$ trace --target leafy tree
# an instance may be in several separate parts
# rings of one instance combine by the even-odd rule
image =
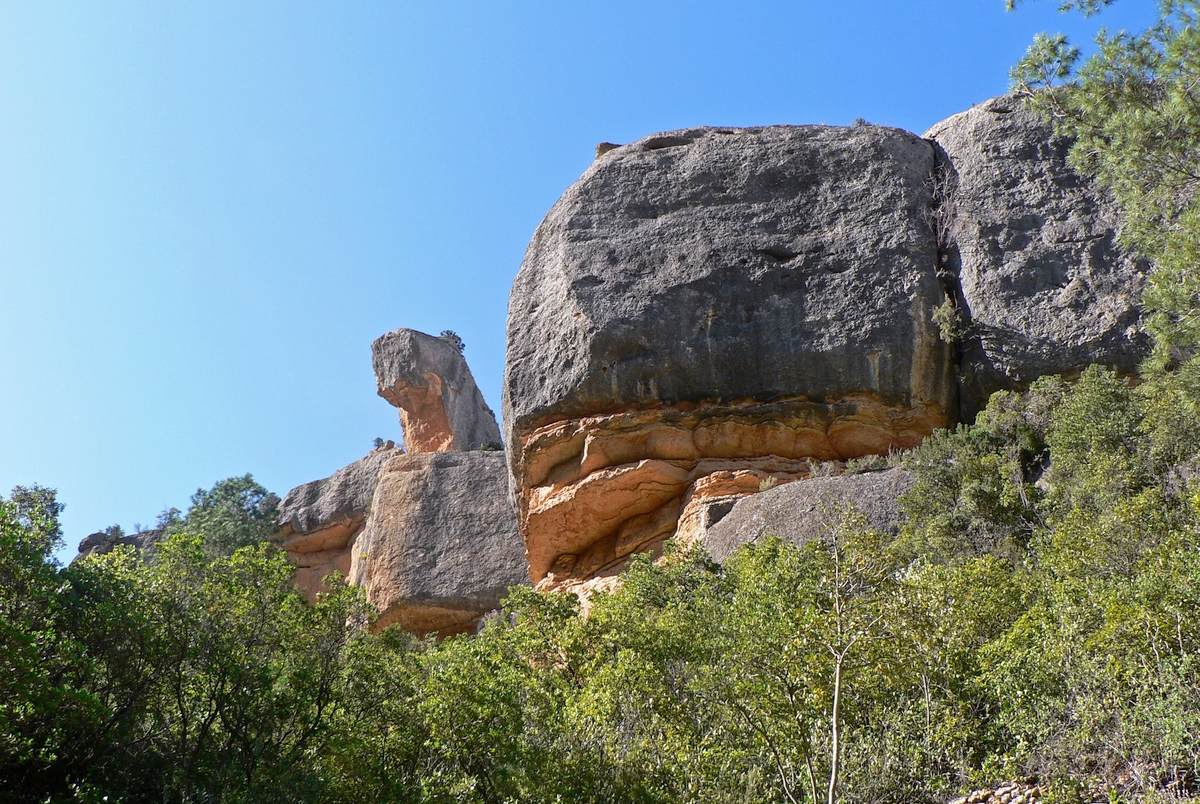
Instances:
[[[1147,31],[1136,33],[1102,31],[1097,37],[1097,53],[1082,62],[1080,51],[1063,36],[1038,35],[1024,59],[1012,71],[1013,87],[1053,121],[1057,130],[1075,139],[1070,154],[1072,164],[1112,191],[1123,213],[1122,240],[1154,261],[1156,268],[1144,298],[1156,340],[1156,365],[1171,368],[1189,360],[1200,344],[1200,195],[1200,98],[1194,90],[1200,75],[1200,5],[1194,0],[1162,0],[1159,21]],[[1059,7],[1094,14],[1113,0],[1066,0]]]
[[[53,552],[61,542],[58,515],[62,509],[53,490],[35,487],[15,489],[9,501],[0,501],[0,800],[38,801],[97,797],[108,784],[135,791],[139,785],[137,763],[131,760],[131,744],[136,743],[140,719],[149,704],[154,664],[153,638],[140,603],[141,581],[133,557],[121,552],[62,570],[53,562]]]
[[[210,489],[200,489],[193,495],[187,513],[181,519],[175,509],[169,509],[160,516],[160,525],[166,528],[167,534],[184,532],[202,536],[206,553],[211,556],[228,556],[241,547],[251,546],[269,541],[277,526],[279,497],[269,492],[248,475],[233,477],[218,482]]]

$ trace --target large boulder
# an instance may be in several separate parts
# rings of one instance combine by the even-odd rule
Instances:
[[[1077,174],[1066,161],[1070,142],[1058,136],[1014,94],[993,99],[937,124],[924,135],[943,149],[946,169],[937,180],[946,202],[939,211],[948,247],[949,268],[957,271],[961,287],[960,303],[971,329],[962,347],[961,394],[963,418],[970,420],[995,390],[1022,388],[1044,374],[1073,374],[1095,362],[1131,374],[1148,352],[1149,340],[1141,325],[1139,303],[1149,266],[1123,250],[1116,240],[1120,225],[1116,206],[1102,188]]]
[[[372,345],[372,356],[379,394],[399,409],[404,442],[408,452],[464,451],[485,448],[500,449],[501,436],[494,413],[486,404],[457,343],[447,338],[435,337],[410,329],[398,329],[375,340]]]
[[[362,537],[354,543],[351,582],[364,587],[368,598],[380,611],[379,628],[396,623],[415,633],[438,632],[443,635],[473,629],[483,615],[496,608],[511,586],[529,583],[527,565],[515,515],[508,501],[508,475],[503,453],[477,451],[412,454],[395,456],[384,465],[376,486],[371,513]]]
[[[279,506],[279,528],[277,535],[291,562],[298,567],[295,577],[296,585],[312,599],[320,591],[327,591],[322,579],[336,571],[348,579],[351,568],[351,549],[362,534],[380,473],[385,463],[393,457],[404,454],[404,450],[390,441],[324,479],[306,483],[290,491]]]
[[[883,471],[814,478],[777,487],[756,495],[717,504],[708,512],[701,544],[715,560],[724,561],[740,546],[772,535],[797,545],[816,538],[827,538],[846,512],[855,512],[864,518],[869,527],[895,534],[905,519],[898,499],[915,485],[915,478],[907,471],[896,468]]]
[[[613,571],[634,552],[652,548],[676,531],[679,521],[706,498],[756,492],[768,475],[778,483],[808,476],[810,460],[839,460],[914,446],[933,429],[953,422],[956,405],[951,349],[940,337],[932,313],[947,300],[938,278],[938,244],[930,223],[934,147],[909,132],[879,127],[777,126],[739,129],[699,128],[660,134],[605,152],[553,207],[534,235],[510,296],[503,414],[521,524],[534,581],[586,578]]]

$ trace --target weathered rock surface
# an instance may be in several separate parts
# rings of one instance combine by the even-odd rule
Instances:
[[[592,578],[670,536],[716,474],[740,493],[752,493],[768,475],[781,482],[808,476],[809,459],[838,460],[913,446],[935,428],[952,422],[956,403],[951,350],[940,338],[931,314],[946,298],[937,276],[937,243],[929,219],[935,158],[932,145],[907,132],[879,127],[776,127],[741,129],[698,128],[662,134],[605,152],[553,208],[536,231],[510,297],[503,419],[532,579]]]
[[[102,555],[110,552],[118,546],[132,546],[142,550],[148,549],[161,540],[164,534],[164,528],[143,530],[135,533],[121,535],[100,531],[88,535],[79,543],[78,554],[73,561],[91,555]]]
[[[915,446],[934,428],[973,418],[993,390],[1022,387],[1043,374],[1072,375],[1095,361],[1131,373],[1147,351],[1137,306],[1148,267],[1121,251],[1115,207],[1100,188],[1076,175],[1066,162],[1068,145],[1013,97],[1001,97],[937,124],[923,140],[899,130],[877,127],[696,128],[655,135],[626,146],[600,145],[594,165],[559,200],[536,231],[510,296],[503,414],[516,501],[533,580],[569,588],[614,574],[633,552],[654,549],[673,534],[688,542],[710,532],[711,514],[771,485],[799,481],[806,493],[835,493],[836,481],[810,481],[810,461],[836,461]],[[940,337],[932,314],[950,298],[970,328],[955,349]]]
[[[296,585],[312,599],[320,591],[324,591],[323,578],[337,570],[347,579],[351,569],[351,549],[362,534],[380,473],[388,459],[404,454],[404,450],[389,441],[363,458],[339,470],[327,478],[304,484],[290,491],[280,505],[278,534],[291,562],[298,567],[295,577]]]
[[[902,468],[882,471],[814,478],[777,487],[749,497],[717,501],[706,509],[701,543],[714,559],[723,561],[742,545],[771,535],[798,545],[815,538],[825,538],[846,510],[852,509],[866,518],[869,527],[895,533],[905,519],[898,499],[915,485],[914,477]]]
[[[479,618],[497,607],[510,586],[529,583],[524,547],[508,497],[508,475],[503,453],[476,451],[407,454],[393,457],[383,466],[375,491],[371,514],[361,537],[354,543],[350,581],[365,588],[367,597],[381,612],[379,628],[396,623],[415,633],[438,632],[444,635],[473,629]]]
[[[399,409],[405,447],[410,453],[475,450],[483,447],[500,448],[501,436],[494,414],[486,404],[458,347],[447,340],[409,329],[398,329],[375,340],[371,347],[379,394]]]
[[[1148,266],[1122,250],[1116,240],[1119,224],[1116,207],[1102,189],[1075,173],[1066,160],[1070,142],[1054,135],[1035,113],[1024,108],[1019,98],[1011,95],[993,99],[935,125],[925,134],[942,148],[951,168],[941,188],[950,194],[945,211],[951,270],[958,269],[962,301],[975,331],[963,344],[961,372],[963,417],[970,420],[995,390],[1021,388],[1042,375],[1074,373],[1095,362],[1132,373],[1148,352],[1149,338],[1141,329],[1139,303]]]

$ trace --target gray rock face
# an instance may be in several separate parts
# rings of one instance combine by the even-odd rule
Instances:
[[[279,506],[279,521],[281,530],[301,533],[314,531],[340,522],[363,518],[368,510],[381,469],[388,460],[404,453],[403,449],[389,442],[382,447],[341,469],[327,478],[306,483],[291,490]]]
[[[497,607],[511,585],[529,585],[528,567],[514,512],[508,502],[508,476],[502,452],[475,451],[399,455],[386,463],[380,475],[367,528],[353,547],[351,581],[365,588],[368,599],[381,611],[380,628],[397,622],[409,631],[450,633],[472,630],[480,617]]]
[[[957,264],[963,302],[976,331],[963,345],[961,379],[963,418],[970,421],[995,390],[1021,388],[1042,375],[1073,373],[1095,362],[1132,373],[1148,352],[1149,340],[1140,325],[1139,302],[1148,267],[1123,251],[1116,241],[1119,224],[1116,208],[1101,188],[1077,175],[1065,160],[1070,142],[1053,136],[1049,128],[1015,96],[1002,96],[934,125],[924,136],[937,142],[949,162],[952,220],[948,219],[951,261]]]
[[[994,390],[1023,387],[1043,374],[1071,375],[1096,362],[1131,373],[1148,350],[1137,307],[1148,267],[1120,250],[1116,210],[1100,188],[1076,175],[1066,162],[1068,146],[1012,97],[1000,97],[938,124],[922,139],[903,131],[877,127],[697,128],[659,134],[625,146],[601,145],[595,162],[552,208],[535,233],[510,295],[503,414],[516,503],[535,581],[583,580],[680,527],[673,511],[695,516],[713,489],[756,467],[786,482],[807,477],[795,460],[844,460],[914,446],[934,428],[972,419]],[[970,326],[964,341],[953,349],[940,337],[933,313],[950,298]]]
[[[930,219],[935,152],[931,144],[905,131],[880,127],[779,126],[741,129],[697,128],[657,135],[604,152],[552,208],[533,237],[510,297],[503,417],[532,578],[552,584],[590,576],[675,531],[689,501],[705,496],[720,477],[782,458],[765,471],[787,479],[806,475],[805,459],[840,460],[915,446],[932,430],[952,422],[956,411],[952,350],[940,337],[932,315],[947,299],[938,277],[938,250]]]
[[[905,518],[898,499],[916,484],[913,475],[901,469],[890,469],[885,471],[817,478],[789,483],[739,500],[715,517],[710,514],[708,526],[700,542],[715,560],[724,561],[739,547],[769,535],[797,544],[816,538],[827,537],[831,526],[836,525],[843,510],[852,508],[865,517],[870,527],[895,533]]]
[[[486,404],[459,349],[449,341],[409,329],[399,329],[378,338],[372,345],[373,362],[379,394],[399,409],[405,444],[409,452],[460,451],[500,447],[501,435],[494,414]]]
[[[510,294],[504,413],[511,448],[516,434],[542,421],[629,407],[802,395],[820,401],[869,392],[889,404],[935,403],[949,410],[954,399],[949,360],[929,317],[945,298],[935,274],[936,241],[925,219],[932,200],[928,178],[935,164],[932,146],[908,132],[878,127],[777,126],[740,129],[696,128],[656,135],[604,153],[555,205],[537,229]]]
[[[351,549],[363,532],[380,472],[389,459],[405,453],[391,441],[362,458],[339,470],[327,478],[304,484],[290,491],[279,506],[279,536],[290,562],[298,567],[293,582],[312,600],[318,592],[328,591],[323,579],[336,571],[344,578],[349,576],[351,568]]]
[[[110,552],[118,546],[132,546],[142,550],[148,549],[162,539],[165,531],[161,529],[149,529],[135,533],[119,536],[101,531],[90,534],[81,541],[78,550],[78,554],[73,561],[91,555],[102,555]]]

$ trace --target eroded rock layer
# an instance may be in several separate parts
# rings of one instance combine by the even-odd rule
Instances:
[[[931,430],[946,424],[946,412],[934,404],[917,409],[896,408],[866,396],[818,404],[802,398],[757,404],[694,405],[570,419],[537,428],[523,437],[516,477],[530,572],[535,581],[602,575],[617,571],[631,554],[654,547],[672,535],[686,536],[704,525],[698,518],[711,501],[756,493],[760,488],[809,477],[813,462],[834,462],[916,446]]]
[[[494,414],[485,401],[458,346],[449,340],[408,329],[398,329],[375,340],[372,345],[372,356],[379,394],[399,409],[405,447],[410,452],[464,451],[485,448],[499,449],[501,438]]]
[[[382,447],[324,479],[304,484],[290,491],[280,505],[280,528],[277,534],[291,562],[298,567],[294,582],[312,600],[319,591],[327,591],[322,579],[336,571],[348,578],[351,568],[351,549],[363,532],[378,477],[384,464],[393,457],[404,454],[404,450],[387,441]]]
[[[475,451],[411,454],[394,457],[381,468],[370,515],[360,538],[354,543],[350,581],[364,588],[368,599],[381,612],[378,628],[397,623],[415,633],[437,632],[443,635],[472,629],[482,616],[497,607],[511,585],[528,584],[528,572],[515,515],[508,501],[508,475],[502,452]]]
[[[934,148],[912,134],[884,127],[805,127],[679,130],[606,151],[552,209],[535,234],[510,297],[504,411],[509,453],[532,579],[559,583],[611,574],[634,552],[651,549],[678,530],[696,530],[711,501],[757,492],[761,486],[808,477],[810,462],[839,460],[913,446],[932,430],[952,422],[957,407],[950,347],[940,339],[932,314],[947,298],[937,276],[938,246],[930,224]]]

